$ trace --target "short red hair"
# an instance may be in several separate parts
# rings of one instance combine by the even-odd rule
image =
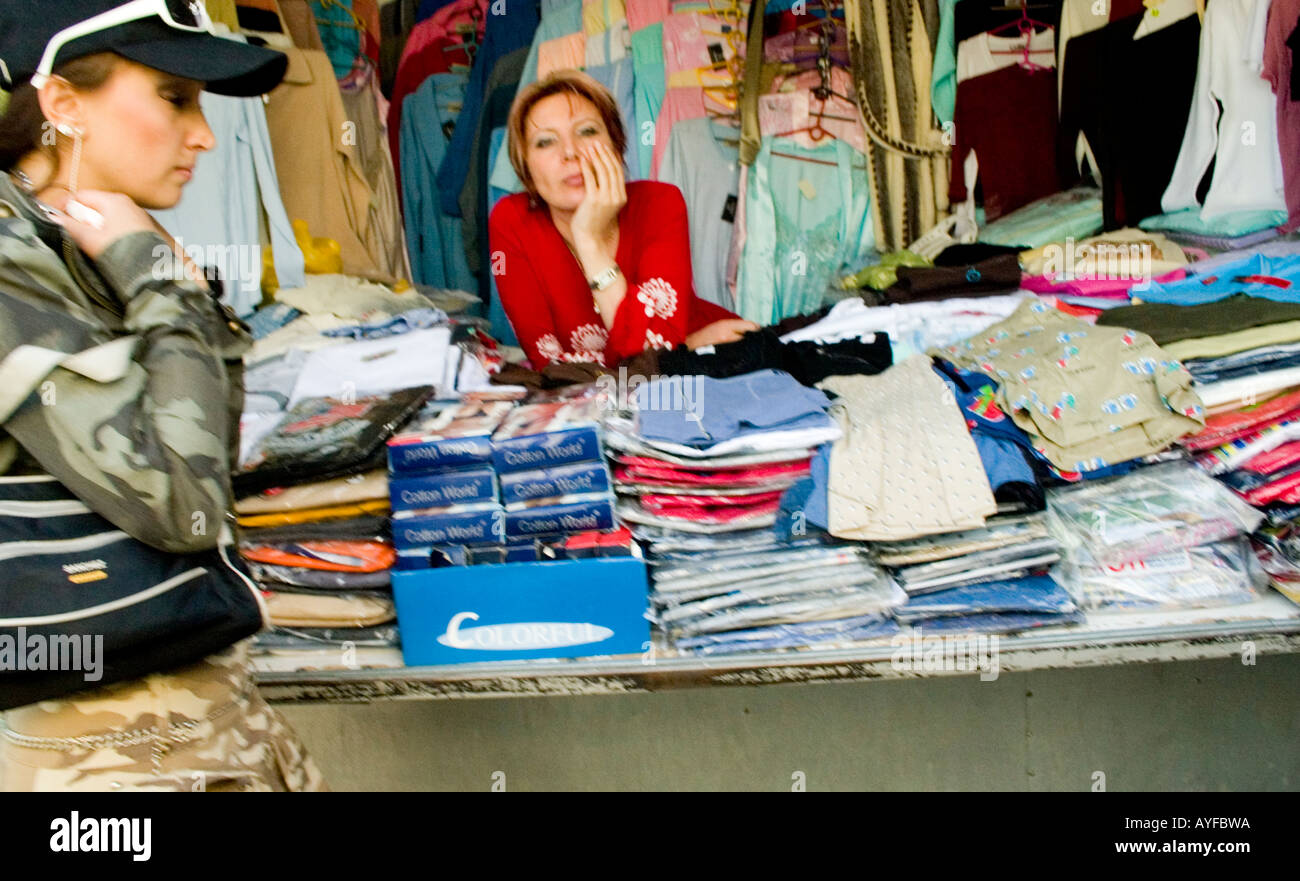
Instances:
[[[507,120],[507,144],[508,156],[516,174],[531,197],[536,200],[539,196],[526,163],[526,142],[525,128],[529,113],[539,101],[554,94],[569,93],[586,99],[594,105],[609,135],[616,155],[621,157],[626,150],[627,136],[615,98],[602,84],[589,75],[577,69],[565,69],[555,71],[523,88],[516,96]]]

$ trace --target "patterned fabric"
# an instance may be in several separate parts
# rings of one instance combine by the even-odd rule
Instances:
[[[1146,335],[1130,329],[1095,327],[1042,303],[1027,301],[1009,318],[986,329],[976,337],[943,348],[936,354],[999,379],[998,403],[1030,436],[1035,449],[1057,467],[1070,471],[1092,471],[1160,451],[1181,436],[1200,430],[1206,414],[1187,370]]]
[[[140,338],[124,377],[105,383],[58,366],[41,381],[40,396],[32,395],[2,426],[32,458],[96,512],[133,537],[163,550],[183,553],[210,549],[216,545],[216,530],[196,536],[191,527],[200,512],[207,523],[222,523],[231,499],[229,466],[238,456],[237,426],[242,407],[242,356],[252,341],[232,312],[192,282],[155,277],[158,247],[172,253],[161,235],[142,231],[119,239],[93,265],[40,214],[32,199],[6,175],[0,175],[0,367],[25,343],[72,354],[129,334]],[[75,278],[58,254],[60,250],[73,263]]]
[[[869,151],[871,200],[878,249],[884,252],[905,248],[935,225],[948,208],[948,151],[944,133],[935,128],[930,102],[933,44],[921,0],[867,0],[845,4],[857,102],[873,148]],[[937,29],[937,10],[929,19]]]
[[[818,386],[839,396],[831,411],[844,433],[831,449],[828,491],[829,531],[834,536],[856,540],[895,541],[935,533],[979,528],[997,509],[981,460],[953,394],[923,356],[916,356],[876,376],[829,377]]]
[[[0,791],[324,791],[328,786],[302,743],[275,710],[267,705],[252,684],[247,641],[185,668],[83,693],[64,700],[42,702],[5,713],[0,728]]]

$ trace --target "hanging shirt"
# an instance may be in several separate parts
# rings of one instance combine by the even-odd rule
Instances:
[[[477,292],[479,284],[467,265],[460,221],[442,212],[436,172],[446,153],[449,131],[463,100],[466,78],[460,74],[434,74],[407,100],[410,112],[403,115],[401,134],[403,172],[402,179],[404,218],[414,281],[435,287]]]
[[[487,83],[497,62],[506,55],[529,46],[539,24],[537,7],[533,0],[512,0],[507,15],[488,14],[483,42],[475,52],[464,100],[453,131],[447,153],[438,170],[438,184],[443,212],[454,217],[461,216],[460,193],[464,185],[472,153],[471,147],[478,133],[478,122],[482,107],[488,96]]]
[[[582,0],[570,0],[552,8],[543,6],[542,17],[534,35],[519,83],[520,90],[539,79],[539,53],[542,46],[550,40],[583,33],[583,9]],[[490,186],[509,192],[518,192],[523,188],[510,162],[507,150],[502,150],[492,166],[489,180]]]
[[[778,77],[774,82],[774,93],[761,95],[757,101],[760,131],[764,134],[788,137],[811,149],[819,145],[809,132],[786,134],[796,129],[814,126],[818,112],[824,116],[820,123],[824,132],[847,142],[858,152],[865,153],[867,148],[867,136],[861,124],[856,105],[838,96],[851,94],[853,89],[852,76],[845,70],[833,67],[831,78],[832,95],[823,102],[810,91],[822,81],[818,71],[806,71],[790,78]]]
[[[235,98],[204,92],[200,96],[201,107],[217,141],[213,151],[198,155],[193,181],[184,189],[182,199],[174,208],[152,211],[153,216],[182,246],[193,245],[205,249],[196,262],[219,269],[224,286],[224,299],[239,314],[248,315],[261,303],[262,249],[259,231],[261,211],[265,209],[279,287],[298,288],[304,283],[304,257],[294,235],[281,195],[264,107],[258,98]],[[220,253],[205,250],[216,245]]]
[[[986,218],[990,221],[1062,189],[1055,158],[1057,127],[1055,70],[1030,71],[1015,63],[1008,67],[958,82],[955,118],[955,137],[949,198],[955,204],[966,200],[967,193],[964,166],[967,155],[973,150],[977,155]]]
[[[692,282],[686,208],[680,191],[671,186],[644,181],[627,184],[627,202],[619,216],[619,241],[616,260],[628,286],[610,330],[604,326],[583,271],[556,228],[545,204],[530,209],[525,193],[506,197],[492,212],[489,223],[495,277],[503,305],[518,338],[534,366],[539,367],[555,362],[591,362],[611,366],[648,348],[670,348],[684,341],[686,335],[717,320],[735,316],[695,297]]]
[[[1196,77],[1200,23],[1193,13],[1140,38],[1135,38],[1146,16],[1126,18],[1069,40],[1062,72],[1058,164],[1064,184],[1078,180],[1080,132],[1085,136],[1102,177],[1104,226],[1107,230],[1135,224],[1147,216],[1162,213],[1161,198],[1170,181],[1187,124]],[[1131,91],[1133,83],[1150,83],[1151,99],[1140,102],[1140,112],[1135,112],[1133,103],[1115,98]]]
[[[1267,0],[1216,0],[1207,10],[1200,41],[1200,58],[1193,102],[1178,160],[1161,203],[1166,213],[1197,206],[1197,189],[1212,160],[1214,164],[1213,177],[1200,214],[1205,221],[1232,211],[1284,209],[1282,162],[1276,127],[1276,98],[1242,51],[1248,39],[1249,22],[1256,4]]]
[[[681,122],[674,128],[661,171],[661,180],[679,187],[685,199],[689,218],[693,280],[697,296],[725,308],[732,308],[732,296],[726,284],[726,267],[738,197],[739,160],[738,151],[738,129],[705,119],[694,119]],[[729,137],[735,142],[727,145],[718,139]]]
[[[1024,59],[1025,37],[1020,35],[1008,36],[984,33],[960,42],[957,51],[956,83],[987,73],[1021,63]],[[1055,67],[1055,35],[1050,29],[1032,33],[1028,41],[1029,61],[1045,67]]]
[[[361,275],[383,274],[382,252],[383,246],[371,214],[374,195],[362,169],[356,147],[342,136],[349,124],[328,57],[322,52],[288,49],[289,67],[284,80],[269,94],[266,115],[282,195],[289,218],[306,220],[312,236],[332,238],[339,242],[345,273]]]
[[[1274,94],[1276,129],[1284,179],[1284,200],[1290,217],[1283,228],[1289,232],[1300,227],[1300,82],[1300,65],[1295,64],[1297,51],[1300,45],[1300,3],[1295,0],[1272,0],[1267,19],[1264,49],[1262,59],[1264,75]]]
[[[666,76],[662,48],[662,23],[653,23],[631,34],[631,54],[634,71],[634,105],[636,118],[641,121],[641,127],[636,133],[629,133],[634,144],[641,178],[652,179],[655,139],[653,135],[662,106],[666,88]]]
[[[786,139],[765,137],[747,181],[746,236],[737,279],[737,307],[742,316],[763,325],[820,309],[831,281],[850,264],[860,264],[875,247],[865,160],[845,142],[836,139],[810,150]]]

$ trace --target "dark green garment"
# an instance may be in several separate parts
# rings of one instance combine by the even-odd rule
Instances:
[[[1300,320],[1300,304],[1285,303],[1241,294],[1236,294],[1215,302],[1191,306],[1164,304],[1148,304],[1118,307],[1103,312],[1097,321],[1098,325],[1128,328],[1148,334],[1159,344],[1220,335],[1282,322]]]

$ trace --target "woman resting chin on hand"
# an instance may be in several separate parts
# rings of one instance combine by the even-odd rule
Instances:
[[[502,199],[488,220],[493,262],[502,304],[521,344],[536,368],[558,362],[591,362],[610,367],[646,349],[671,348],[684,342],[692,348],[732,341],[758,326],[694,295],[686,207],[680,191],[672,185],[648,181],[626,182],[621,161],[627,140],[613,95],[591,77],[576,70],[563,70],[523,89],[514,102],[507,125],[509,157],[527,191]]]

